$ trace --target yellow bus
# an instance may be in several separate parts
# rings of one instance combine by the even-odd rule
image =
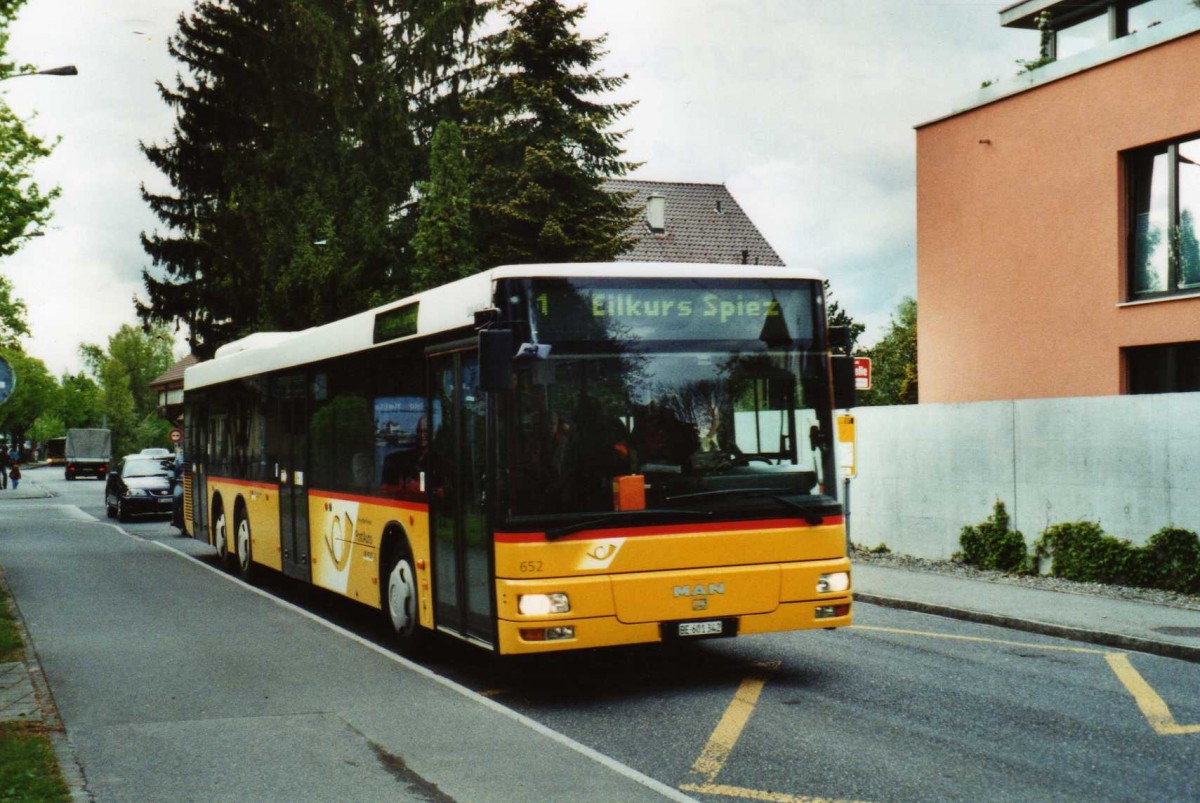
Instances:
[[[185,516],[187,532],[213,546],[224,564],[250,578],[265,568],[345,596],[381,612],[403,650],[417,650],[435,633],[447,634],[503,655],[846,626],[851,623],[850,569],[833,452],[834,375],[854,380],[831,353],[820,276],[813,271],[759,266],[614,263],[502,266],[329,324],[294,333],[259,333],[225,346],[185,372]]]

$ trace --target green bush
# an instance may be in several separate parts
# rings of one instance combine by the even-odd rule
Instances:
[[[1097,522],[1080,521],[1054,525],[1046,529],[1034,547],[1036,556],[1052,558],[1051,575],[1074,581],[1129,585],[1137,584],[1139,569],[1134,549],[1129,542],[1105,534]]]
[[[1022,573],[1030,570],[1027,549],[1023,535],[1019,531],[1009,530],[1009,517],[1003,502],[997,499],[992,516],[979,525],[964,527],[960,534],[961,551],[953,554],[952,559],[983,569],[997,570],[1010,573]]]
[[[1200,593],[1200,537],[1195,532],[1173,527],[1165,527],[1151,536],[1146,545],[1140,548],[1137,556],[1139,585],[1164,589],[1191,594]]]
[[[1179,528],[1167,527],[1152,535],[1145,546],[1135,547],[1127,541],[1105,534],[1097,523],[1090,522],[1076,522],[1055,525],[1047,529],[1035,545],[1035,555],[1052,559],[1051,574],[1070,580],[1163,589],[1186,593],[1200,593],[1200,538],[1196,533]]]

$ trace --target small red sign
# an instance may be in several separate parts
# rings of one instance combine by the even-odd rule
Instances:
[[[184,433],[183,433],[182,429],[174,428],[169,432],[169,438],[171,442],[177,444],[182,442]]]
[[[863,357],[854,357],[854,364],[855,386],[856,390],[871,390],[871,359]]]

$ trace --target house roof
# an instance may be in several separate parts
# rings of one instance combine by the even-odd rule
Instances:
[[[182,388],[184,373],[186,368],[197,363],[198,359],[193,354],[189,354],[173,365],[164,372],[149,383],[150,387],[154,388],[162,386],[178,385]]]
[[[652,231],[645,214],[637,216],[632,232],[635,242],[631,248],[617,257],[618,261],[783,265],[783,261],[749,218],[724,185],[612,179],[605,181],[605,190],[630,194],[630,206],[646,211],[651,195],[661,196],[665,201],[665,228],[660,234]]]

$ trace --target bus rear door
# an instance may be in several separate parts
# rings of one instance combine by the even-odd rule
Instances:
[[[275,445],[278,461],[277,474],[282,555],[282,571],[288,576],[306,581],[311,580],[311,566],[309,548],[307,489],[308,406],[306,378],[304,374],[277,376],[275,390],[273,394],[279,442]]]

